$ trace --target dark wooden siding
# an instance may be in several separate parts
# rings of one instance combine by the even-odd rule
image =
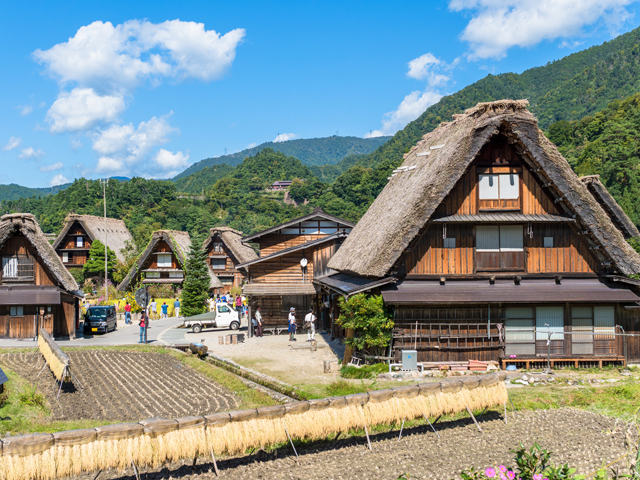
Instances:
[[[56,285],[57,283],[54,277],[45,266],[42,260],[37,253],[26,237],[19,235],[15,235],[10,237],[0,251],[0,256],[5,255],[26,255],[34,260],[34,279],[32,283],[36,285]],[[2,279],[2,271],[0,268],[0,284],[4,283]]]

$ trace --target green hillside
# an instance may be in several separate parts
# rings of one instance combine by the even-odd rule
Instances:
[[[67,188],[70,184],[59,185],[54,187],[34,188],[25,187],[15,184],[10,184],[6,185],[0,185],[0,201],[11,200],[15,200],[19,198],[45,196]]]
[[[219,180],[229,174],[234,170],[234,167],[226,164],[222,164],[218,165],[213,165],[209,167],[205,167],[197,172],[197,173],[175,179],[176,190],[180,192],[198,194],[209,189]]]
[[[223,164],[234,166],[239,165],[246,158],[254,155],[266,148],[281,152],[288,156],[292,156],[300,160],[303,164],[318,166],[337,163],[346,156],[356,154],[368,154],[387,141],[391,137],[382,137],[366,139],[355,137],[347,137],[333,136],[323,138],[299,139],[276,143],[270,142],[232,154],[202,160],[193,165],[175,177],[174,181],[192,174],[206,167]]]

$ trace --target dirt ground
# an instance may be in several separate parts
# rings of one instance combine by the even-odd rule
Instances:
[[[77,390],[72,383],[64,383],[59,400],[55,400],[58,392],[54,376],[46,367],[38,378],[37,362],[42,366],[42,356],[33,353],[0,354],[0,365],[13,371],[34,385],[46,398],[54,419],[61,420],[93,419],[98,420],[138,420],[157,416],[171,418],[192,415],[202,415],[235,409],[240,403],[234,394],[196,371],[190,369],[168,354],[84,350],[67,353],[71,361],[72,371],[83,388]]]
[[[537,442],[552,453],[552,460],[556,465],[566,463],[577,468],[579,473],[588,474],[625,454],[625,425],[610,418],[578,410],[566,409],[519,413],[515,418],[510,414],[508,427],[498,413],[488,412],[480,421],[484,434],[479,433],[470,418],[437,424],[440,440],[426,425],[404,430],[402,439],[398,442],[398,430],[371,436],[372,452],[368,450],[365,438],[351,438],[329,443],[319,443],[305,447],[299,446],[300,464],[296,465],[295,456],[290,448],[268,453],[261,451],[249,456],[218,460],[221,477],[231,479],[298,479],[302,480],[375,479],[396,480],[401,474],[408,474],[407,478],[442,480],[460,478],[459,471],[470,467],[483,468],[497,464],[514,465],[511,449],[516,449],[521,441],[527,448]],[[209,458],[201,458],[194,470],[191,460],[144,472],[149,480],[188,478],[211,479],[215,478]],[[133,478],[130,469],[121,474],[117,472],[102,472],[100,480]],[[81,476],[78,480],[93,480],[94,474]],[[624,466],[624,461],[616,465]]]

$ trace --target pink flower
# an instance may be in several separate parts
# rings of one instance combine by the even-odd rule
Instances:
[[[493,468],[490,467],[485,469],[485,475],[489,478],[494,478],[496,474],[496,470]]]
[[[504,473],[508,470],[507,469],[504,465],[500,465],[498,468],[499,471],[503,473]]]
[[[515,477],[515,473],[512,471],[508,471],[506,474],[508,479],[511,480],[513,480]]]
[[[533,476],[533,480],[543,480],[541,474],[534,474]]]

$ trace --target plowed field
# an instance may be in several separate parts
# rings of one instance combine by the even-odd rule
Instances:
[[[0,365],[13,371],[37,387],[45,397],[55,419],[138,420],[157,416],[171,418],[192,415],[202,415],[235,409],[240,403],[233,393],[201,374],[182,364],[172,356],[167,354],[85,350],[69,352],[72,369],[83,389],[77,389],[70,383],[64,384],[59,399],[55,400],[58,393],[55,379],[49,369],[45,368],[38,378],[37,362],[42,366],[41,356],[33,353],[0,354]]]

